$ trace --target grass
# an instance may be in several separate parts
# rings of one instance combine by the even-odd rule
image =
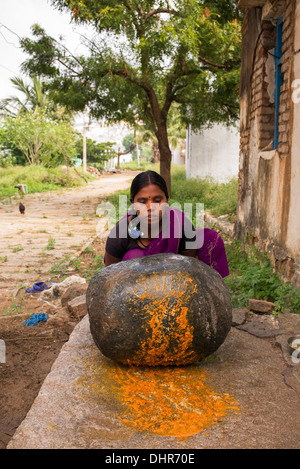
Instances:
[[[47,168],[38,165],[34,166],[16,166],[18,165],[5,168],[0,168],[0,198],[8,198],[17,194],[22,197],[22,193],[14,187],[19,184],[26,184],[28,188],[28,193],[37,193],[54,190],[84,185],[85,183],[84,179],[79,176],[71,167],[69,170],[69,176],[66,171],[60,167],[54,168]],[[92,180],[93,178],[89,173],[85,173],[86,180]],[[78,167],[77,171],[82,174],[82,170]]]
[[[17,299],[14,298],[12,294],[11,295],[11,302],[10,306],[7,307],[3,307],[3,314],[1,315],[6,316],[17,315],[23,313],[24,309],[25,300],[23,296]]]
[[[47,250],[51,250],[55,249],[55,246],[56,240],[50,236],[48,240],[48,243],[46,247]]]
[[[140,164],[139,166],[137,160],[134,161],[125,163],[124,165],[120,165],[120,169],[123,170],[141,171],[152,170],[159,172],[159,164],[154,164],[149,162],[143,161],[140,162]]]
[[[233,307],[247,307],[249,299],[254,298],[273,302],[275,305],[274,313],[281,313],[287,311],[293,313],[300,314],[300,290],[292,286],[291,282],[284,282],[280,276],[273,269],[267,252],[259,252],[255,246],[244,245],[239,241],[235,240],[230,244],[226,244],[226,250],[229,267],[231,274],[225,280],[231,294]]]
[[[80,257],[76,258],[72,258],[72,253],[68,253],[61,259],[55,262],[52,267],[50,271],[52,277],[62,281],[66,278],[67,275],[71,270],[73,275],[78,275],[84,278],[88,281],[100,270],[104,267],[104,256],[101,254],[97,254],[93,247],[91,246],[82,253]]]
[[[172,170],[170,206],[173,202],[186,203],[204,203],[204,210],[208,211],[213,215],[219,216],[227,214],[230,220],[236,213],[237,204],[238,184],[237,178],[232,179],[226,183],[217,183],[208,178],[204,179],[196,178],[186,179],[185,172],[185,168],[181,166],[175,166]]]

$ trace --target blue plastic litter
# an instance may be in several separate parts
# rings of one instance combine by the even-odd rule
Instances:
[[[33,327],[40,322],[46,322],[48,318],[46,314],[42,312],[38,314],[33,314],[29,319],[29,320],[24,321],[24,325],[31,327]]]
[[[49,287],[43,282],[38,282],[33,285],[33,288],[30,288],[26,289],[26,291],[27,293],[32,292],[41,292],[41,291],[49,289],[51,287]]]

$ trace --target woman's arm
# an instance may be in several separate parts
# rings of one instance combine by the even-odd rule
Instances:
[[[113,256],[106,251],[105,254],[105,267],[110,265],[113,264],[120,262],[122,260],[119,258],[117,258]]]

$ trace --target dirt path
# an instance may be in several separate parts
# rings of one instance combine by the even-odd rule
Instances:
[[[126,172],[118,174],[105,175],[83,187],[68,190],[26,195],[22,201],[26,208],[24,217],[18,211],[19,199],[15,199],[10,205],[0,204],[0,300],[1,304],[0,315],[7,314],[7,303],[16,293],[20,287],[30,288],[36,281],[44,281],[47,285],[50,280],[49,271],[56,261],[71,253],[76,256],[90,239],[96,235],[96,226],[99,220],[95,215],[96,209],[100,198],[119,190],[128,188],[132,179],[138,173],[132,172]]]

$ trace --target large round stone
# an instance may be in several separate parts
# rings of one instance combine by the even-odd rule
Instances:
[[[142,258],[130,260],[111,265],[98,272],[91,280],[87,292],[87,305],[89,316],[91,333],[97,346],[105,356],[121,363],[147,366],[170,365],[182,365],[198,361],[215,352],[224,341],[231,327],[232,309],[229,292],[221,276],[211,268],[194,258],[172,254],[160,254]]]

